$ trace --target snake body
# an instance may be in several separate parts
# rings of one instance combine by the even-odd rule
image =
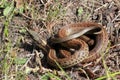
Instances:
[[[60,29],[58,33],[58,38],[55,38],[51,39],[51,43],[54,44],[58,43],[65,47],[69,49],[69,51],[65,50],[63,50],[63,49],[58,52],[60,53],[56,52],[57,51],[53,48],[49,48],[51,49],[48,51],[47,51],[45,47],[47,45],[45,44],[41,44],[45,42],[42,41],[44,40],[40,38],[39,37],[36,32],[29,30],[27,30],[28,32],[33,38],[37,45],[45,51],[48,52],[48,53],[47,60],[49,64],[55,67],[59,67],[56,64],[56,62],[60,64],[61,67],[66,68],[73,66],[79,63],[84,63],[93,61],[98,58],[100,57],[100,53],[102,53],[106,50],[108,43],[108,36],[107,32],[103,27],[102,25],[96,23],[90,22],[82,22],[80,23],[76,23],[65,26]],[[96,36],[95,40],[93,40],[83,34],[95,34]],[[88,46],[92,44],[96,44],[95,45],[92,50],[89,50]],[[61,58],[60,58],[56,55],[58,54],[62,54],[65,57]],[[71,54],[71,52],[70,48],[74,49],[73,54]]]
[[[49,64],[55,67],[57,66],[56,63],[57,62],[59,63],[61,67],[66,68],[73,66],[81,62],[82,63],[90,62],[93,61],[99,57],[100,57],[100,53],[102,53],[106,50],[108,43],[108,36],[106,31],[103,27],[102,25],[96,23],[90,22],[81,22],[83,23],[78,23],[72,24],[65,26],[59,30],[58,34],[59,38],[53,39],[53,42],[51,43],[61,43],[65,46],[68,47],[66,46],[70,47],[69,46],[73,47],[73,46],[78,45],[80,46],[80,48],[74,52],[75,53],[68,56],[69,57],[59,58],[55,55],[57,54],[61,54],[60,53],[56,53],[55,49],[50,49],[48,56],[48,58],[47,59]],[[100,33],[98,33],[96,34],[95,45],[93,49],[89,51],[88,46],[86,42],[80,39],[80,36],[90,31],[91,30],[95,29],[96,27],[101,28]],[[63,54],[67,52],[63,51],[62,55]],[[78,31],[83,31],[82,33]],[[94,35],[94,32],[93,33]],[[71,45],[72,43],[72,46]]]
[[[72,41],[78,42],[75,44],[81,45],[85,45],[80,47],[82,48],[80,48],[80,49],[75,51],[75,54],[71,55],[70,55],[67,57],[60,59],[56,57],[56,53],[54,49],[50,49],[48,56],[49,56],[48,59],[50,65],[57,67],[56,63],[55,62],[55,61],[59,63],[61,67],[62,66],[64,68],[70,67],[74,65],[75,65],[83,60],[85,59],[83,58],[87,58],[89,53],[88,50],[88,45],[82,40],[73,40],[70,42],[69,43],[73,42]],[[65,52],[64,50],[63,52]]]

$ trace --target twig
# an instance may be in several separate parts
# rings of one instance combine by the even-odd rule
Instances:
[[[108,3],[105,4],[94,10],[95,12],[104,7],[108,6]]]
[[[114,0],[115,3],[118,8],[120,9],[120,4],[119,0]]]
[[[31,60],[32,56],[26,61],[26,63],[19,69],[21,70],[25,67],[26,67],[29,61]]]
[[[33,19],[29,17],[22,13],[21,15],[31,20],[33,20]]]
[[[120,46],[120,42],[119,44],[114,45],[109,48],[113,48],[117,46]]]
[[[113,22],[120,16],[120,12],[112,21]]]

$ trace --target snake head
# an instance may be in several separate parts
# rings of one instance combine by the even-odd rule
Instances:
[[[47,49],[46,51],[45,47],[47,44],[46,40],[38,35],[38,33],[34,31],[26,29],[27,31],[30,35],[37,45],[37,46],[41,48],[45,51],[47,52]]]

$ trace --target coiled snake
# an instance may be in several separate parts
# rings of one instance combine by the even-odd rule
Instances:
[[[58,43],[62,44],[62,46],[69,48],[75,49],[75,50],[72,55],[70,52],[70,49],[69,51],[63,50],[59,50],[59,53],[56,53],[56,50],[54,49],[50,49],[48,56],[48,61],[50,65],[57,67],[56,63],[55,62],[55,61],[59,63],[61,67],[66,68],[73,66],[81,62],[82,63],[93,61],[99,57],[100,57],[100,53],[102,53],[106,50],[108,43],[108,36],[106,31],[103,27],[102,25],[96,23],[90,22],[84,22],[80,23],[77,23],[68,25],[63,27],[59,30],[58,35],[59,37],[58,38],[54,38],[51,40],[53,44]],[[91,40],[87,40],[86,38],[88,37],[84,36],[81,35],[85,34],[91,34],[90,33],[92,34],[96,34],[95,40],[94,44],[95,44],[93,48],[90,50],[89,51],[88,44],[86,42]],[[55,54],[60,54],[61,53],[64,57],[62,58],[60,58]],[[96,29],[100,29],[100,31],[98,33],[93,31],[96,31]],[[79,46],[79,50],[78,48]]]
[[[79,63],[84,63],[93,61],[98,58],[100,57],[100,53],[102,53],[106,50],[108,43],[108,36],[107,32],[103,27],[102,25],[96,23],[90,22],[80,22],[82,23],[78,23],[70,24],[61,28],[58,33],[58,37],[56,38],[52,38],[50,41],[53,45],[58,43],[59,44],[64,47],[61,48],[61,46],[59,50],[58,48],[58,52],[54,47],[49,49],[47,58],[47,62],[51,65],[55,67],[57,67],[56,62],[60,64],[61,67],[66,68],[73,66]],[[36,37],[39,36],[32,31],[27,30],[32,36],[35,41],[36,43],[37,41],[37,45],[45,50],[47,50],[43,47],[47,45],[45,44],[40,44],[41,42],[39,38]],[[94,40],[85,35],[90,34],[93,36],[95,36],[95,38]],[[57,56],[57,54],[63,55],[62,56],[62,58]],[[88,49],[90,48],[90,45],[94,45],[92,49]]]

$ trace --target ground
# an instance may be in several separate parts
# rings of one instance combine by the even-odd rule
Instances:
[[[97,80],[119,80],[120,78],[120,0],[1,0],[0,3],[0,80],[54,80],[92,80],[96,79]],[[104,26],[104,27],[107,31],[109,39],[109,44],[107,50],[106,48],[106,53],[102,58],[102,59],[97,60],[100,62],[96,63],[98,64],[92,63],[95,66],[88,66],[87,68],[77,67],[78,68],[74,67],[68,69],[64,69],[60,67],[60,69],[56,69],[52,67],[49,67],[48,63],[46,61],[47,53],[36,44],[35,40],[30,35],[27,31],[26,28],[30,30],[32,30],[36,32],[35,36],[40,37],[40,38],[43,42],[38,43],[41,44],[39,45],[44,44],[50,45],[46,42],[49,42],[50,37],[56,34],[57,34],[58,30],[65,25],[73,23],[77,23],[75,22],[95,22],[100,24]],[[90,63],[86,65],[90,65],[92,64]]]

